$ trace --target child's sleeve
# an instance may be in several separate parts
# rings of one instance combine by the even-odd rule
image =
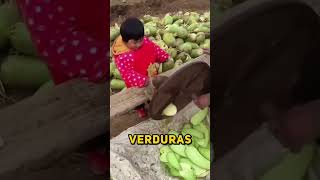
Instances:
[[[29,1],[19,0],[18,2],[25,21],[30,31],[34,43],[40,56],[45,60],[56,84],[59,84],[71,79],[80,78],[93,82],[105,81],[108,76],[108,56],[109,48],[107,36],[109,34],[103,23],[96,22],[94,27],[91,26],[80,16],[78,12],[82,7],[84,3],[80,6],[74,6],[78,1],[64,1],[60,0],[54,1]],[[98,36],[91,32],[101,32],[102,30],[106,31]],[[90,17],[92,17],[90,13],[82,12]],[[90,27],[93,29],[88,29]]]
[[[128,87],[144,87],[148,78],[148,77],[139,73],[135,71],[134,70],[134,60],[131,54],[125,54],[118,56],[116,59],[116,65],[120,73],[122,78],[125,82],[127,86]]]
[[[107,57],[108,49],[106,44],[89,38],[92,37],[82,32],[73,31],[75,32],[68,32],[55,35],[61,39],[65,38],[66,42],[57,41],[55,45],[47,44],[43,47],[45,47],[41,53],[46,59],[48,63],[49,68],[52,69],[52,72],[58,72],[53,74],[54,78],[56,79],[57,83],[63,82],[68,80],[76,78],[81,78],[93,82],[97,82],[101,81],[107,77],[108,64]],[[61,73],[65,75],[62,79],[56,78],[60,76],[58,73]]]
[[[162,63],[168,60],[170,56],[169,55],[169,54],[162,49],[156,44],[150,40],[148,39],[146,39],[148,42],[149,43],[154,47],[156,54],[156,62],[161,63]]]

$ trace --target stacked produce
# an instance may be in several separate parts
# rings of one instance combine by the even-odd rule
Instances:
[[[179,134],[185,135],[188,134],[192,136],[192,143],[189,145],[180,144],[178,145],[168,145],[160,147],[160,161],[164,163],[168,170],[168,173],[172,176],[179,177],[186,180],[194,180],[205,177],[210,173],[210,133],[209,128],[205,121],[208,116],[208,110],[210,109],[206,108],[201,110],[192,116],[190,123],[185,124],[181,132],[182,133],[172,130],[168,133],[178,136]],[[175,111],[173,107],[173,111]],[[165,111],[169,111],[168,109]]]
[[[35,90],[39,88],[44,84],[49,84],[45,82],[50,82],[50,75],[46,65],[44,64],[42,60],[37,57],[36,49],[31,39],[31,37],[26,26],[22,21],[22,19],[18,11],[18,9],[14,0],[10,0],[1,4],[0,9],[0,64],[1,62],[0,71],[0,79],[6,89],[33,89]]]
[[[203,54],[203,49],[210,49],[210,12],[201,13],[193,12],[178,12],[176,13],[168,13],[162,18],[149,15],[142,16],[141,20],[144,24],[145,30],[145,35],[149,37],[153,41],[170,54],[171,58],[167,62],[160,64],[159,73],[161,73],[177,67],[186,62],[198,57]],[[111,53],[110,64],[111,89],[116,91],[125,88],[125,85],[115,64],[113,55]],[[116,24],[110,28],[110,35],[111,45],[120,34],[120,29],[118,24]]]

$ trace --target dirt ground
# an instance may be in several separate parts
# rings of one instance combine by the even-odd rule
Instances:
[[[196,0],[198,1],[192,0],[128,0],[124,2],[117,0],[111,0],[111,12],[110,16],[112,25],[115,22],[121,22],[124,18],[132,16],[140,17],[146,14],[153,15],[163,15],[169,12],[186,11],[196,11],[201,12],[210,10],[210,0]]]

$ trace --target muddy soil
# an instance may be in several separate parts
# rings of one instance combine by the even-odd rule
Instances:
[[[110,16],[112,25],[115,22],[121,22],[124,18],[133,16],[136,17],[140,17],[146,14],[153,15],[163,15],[169,12],[186,11],[196,11],[201,12],[210,10],[210,0],[128,0],[124,3],[118,0],[111,0],[111,4],[112,4]]]

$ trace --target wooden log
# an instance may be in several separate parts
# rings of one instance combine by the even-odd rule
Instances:
[[[67,152],[77,147],[87,141],[106,132],[108,121],[107,113],[108,109],[107,105],[108,97],[106,84],[97,85],[78,80],[74,80],[61,85],[46,91],[41,92],[18,103],[1,110],[0,113],[0,136],[3,140],[3,144],[0,148],[0,174],[17,168],[33,166],[37,162],[42,162],[43,159],[50,160],[54,159]]]

